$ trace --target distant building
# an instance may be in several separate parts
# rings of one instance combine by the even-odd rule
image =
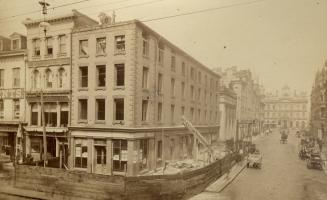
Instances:
[[[263,101],[265,105],[264,113],[264,126],[268,128],[274,128],[278,127],[280,128],[303,129],[308,126],[309,112],[309,101],[308,96],[304,93],[297,94],[296,91],[291,91],[290,87],[284,86],[280,92],[276,92],[276,94],[267,94]]]
[[[17,33],[13,33],[7,38],[0,35],[0,157],[6,156],[13,160],[14,158],[16,146],[16,136],[21,137],[21,133],[19,129],[20,124],[24,124],[25,120],[25,102],[24,98],[25,96],[24,92],[26,80],[25,78],[26,62],[26,36]],[[17,144],[21,145],[21,140],[19,140]]]
[[[232,88],[237,95],[237,104],[236,111],[237,127],[236,142],[241,143],[244,141],[251,141],[252,136],[260,133],[262,129],[262,98],[263,96],[262,91],[262,87],[253,80],[252,74],[250,70],[238,70],[237,67],[229,67],[222,72],[222,82],[224,86]],[[219,71],[217,68],[217,72]]]
[[[129,21],[112,23],[108,22],[97,26],[75,29],[73,33],[72,44],[73,51],[72,58],[72,124],[70,128],[71,134],[71,144],[69,169],[84,170],[91,173],[131,175],[165,166],[165,161],[174,161],[189,158],[197,158],[203,148],[183,125],[180,117],[184,116],[190,120],[193,124],[211,144],[218,142],[219,120],[219,98],[218,94],[220,76],[218,75],[139,21]]]

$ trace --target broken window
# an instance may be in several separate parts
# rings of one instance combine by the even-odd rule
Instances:
[[[149,69],[147,67],[143,67],[142,82],[142,87],[143,89],[147,89],[148,81],[148,75]]]
[[[14,119],[19,119],[20,117],[20,100],[18,99],[14,99],[13,102],[14,108],[13,109],[14,113],[13,111],[14,115]]]
[[[87,120],[87,111],[88,107],[87,103],[87,99],[79,99],[79,119],[82,120]]]
[[[96,54],[101,54],[99,55],[104,54],[106,53],[106,38],[104,37],[102,38],[97,38],[96,41]]]
[[[18,88],[16,87],[20,87],[20,69],[18,68],[13,68],[13,87]]]
[[[124,86],[125,84],[125,68],[124,64],[115,64],[116,76],[116,86]]]
[[[142,100],[142,121],[146,121],[147,120],[147,116],[148,104],[148,100]]]
[[[45,43],[46,41],[46,47],[47,53],[46,51],[47,55],[52,55],[53,53],[53,46],[52,41],[53,43],[53,38],[51,37],[47,37]]]
[[[105,120],[105,99],[96,99],[96,107],[97,105],[96,110],[97,114],[96,116],[97,118],[95,119],[100,120]]]
[[[88,40],[80,40],[79,43],[79,55],[82,56],[87,56],[89,52],[88,49]]]
[[[84,88],[87,87],[88,87],[88,67],[86,66],[82,67],[79,68],[80,71],[79,75],[80,73],[80,87]]]
[[[100,87],[105,87],[106,85],[106,66],[104,65],[98,65],[97,67],[96,65],[97,71],[97,86]]]
[[[113,144],[113,171],[123,172],[127,170],[127,140],[114,139],[112,140]]]
[[[124,35],[120,35],[115,37],[116,49],[117,52],[121,52],[125,51],[125,37]]]
[[[115,120],[124,120],[124,99],[122,98],[118,98],[114,100],[115,102]]]
[[[75,139],[75,167],[78,168],[87,168],[88,149],[87,141],[86,139]]]

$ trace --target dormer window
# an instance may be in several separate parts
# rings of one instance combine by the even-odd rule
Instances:
[[[12,50],[16,50],[19,49],[19,39],[16,39],[12,40]]]

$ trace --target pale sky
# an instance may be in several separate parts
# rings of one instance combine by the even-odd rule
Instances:
[[[327,57],[327,0],[266,0],[254,2],[250,0],[91,0],[81,3],[50,10],[48,16],[54,16],[69,12],[70,10],[75,9],[97,20],[98,13],[103,11],[109,14],[116,8],[117,21],[133,19],[144,20],[191,12],[211,8],[218,8],[227,6],[227,8],[213,10],[196,14],[148,22],[145,23],[157,32],[176,45],[210,68],[237,66],[241,69],[251,69],[267,91],[273,91],[287,84],[292,88],[310,93],[316,71],[322,67]],[[27,33],[21,22],[27,17],[37,19],[42,17],[41,12],[5,19],[4,18],[41,9],[37,0],[0,0],[0,35],[9,36],[12,32]],[[56,6],[73,2],[77,2],[82,0],[47,0],[52,6]],[[253,2],[246,5],[229,7],[229,5],[237,4],[245,2]]]

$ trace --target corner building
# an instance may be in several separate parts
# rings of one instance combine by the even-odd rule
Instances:
[[[72,76],[72,124],[70,128],[71,134],[69,169],[83,170],[92,173],[125,175],[132,176],[164,166],[166,161],[173,161],[191,158],[199,159],[203,148],[183,125],[181,117],[185,116],[208,140],[212,144],[218,141],[219,124],[218,99],[219,76],[139,21],[134,20],[109,24],[104,24],[87,28],[75,29],[73,33]]]

